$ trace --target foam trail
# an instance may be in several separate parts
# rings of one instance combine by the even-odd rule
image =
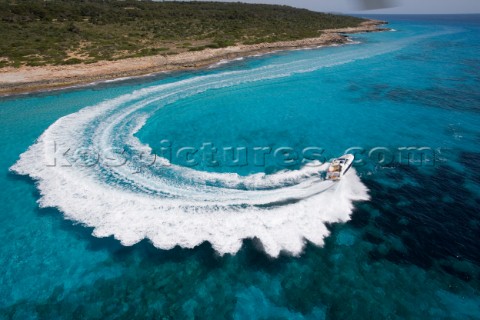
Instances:
[[[55,150],[77,150],[83,148],[92,148],[96,150],[124,149],[132,156],[136,150],[145,150],[147,154],[151,153],[150,147],[141,143],[134,135],[146,122],[149,117],[163,106],[208,90],[284,77],[297,73],[308,72],[351,62],[398,50],[414,41],[412,39],[360,47],[354,51],[337,52],[318,59],[299,60],[291,63],[273,64],[250,70],[232,71],[200,76],[172,83],[149,87],[100,103],[59,119],[47,129],[10,169],[16,173],[30,176],[36,180],[40,194],[39,205],[43,207],[57,207],[68,218],[94,228],[93,234],[98,237],[114,236],[125,245],[132,245],[148,237],[157,248],[168,249],[178,245],[190,249],[207,240],[221,254],[238,252],[245,238],[258,238],[263,245],[266,253],[273,257],[284,251],[296,255],[301,253],[306,240],[321,246],[328,233],[325,223],[348,221],[353,208],[353,201],[368,200],[368,194],[353,168],[338,184],[319,178],[327,166],[318,164],[291,171],[283,171],[272,175],[256,174],[244,177],[233,173],[208,173],[174,165],[164,166],[166,159],[146,168],[141,158],[132,157],[124,166],[112,166],[102,162],[92,166],[81,165],[72,153],[66,154],[70,164],[51,166]]]

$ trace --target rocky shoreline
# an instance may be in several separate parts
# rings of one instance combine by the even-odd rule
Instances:
[[[263,54],[279,50],[287,50],[348,43],[346,34],[383,31],[390,30],[379,26],[387,23],[383,21],[369,20],[357,27],[351,28],[322,30],[322,35],[316,38],[249,45],[239,45],[223,48],[181,53],[173,56],[160,55],[137,58],[132,58],[113,61],[102,61],[96,63],[58,66],[25,67],[15,68],[9,67],[0,69],[0,96],[4,96],[58,89],[126,77],[140,76],[159,72],[194,69],[201,68],[221,61],[258,54]]]

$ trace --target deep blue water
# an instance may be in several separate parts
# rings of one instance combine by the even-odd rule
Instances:
[[[18,319],[96,318],[315,319],[480,319],[480,15],[460,16],[383,16],[397,32],[354,35],[359,44],[279,53],[237,61],[209,69],[0,100],[1,179],[0,204],[0,317]],[[255,162],[251,150],[256,147],[289,148],[299,155],[309,146],[323,149],[320,160],[340,155],[354,146],[360,161],[343,184],[320,195],[308,193],[312,186],[299,191],[288,186],[318,178],[315,174],[286,179],[289,173],[304,168],[300,158],[287,165],[269,153],[263,166]],[[69,147],[125,147],[139,172],[110,171],[105,167],[73,167],[64,171],[47,171],[41,149],[51,140]],[[249,157],[246,165],[228,167],[221,158],[217,165],[202,163],[184,171],[185,159],[172,157],[173,168],[142,166],[147,160],[135,153],[131,134],[158,154],[210,143],[218,149],[246,147]],[[402,147],[425,148],[426,162],[400,160]],[[272,186],[260,186],[262,173],[273,174]],[[250,207],[257,208],[253,220],[243,219]],[[371,199],[355,196],[364,185]],[[207,199],[209,207],[185,203]],[[310,221],[312,206],[316,209],[320,220]],[[302,236],[308,239],[303,247],[294,246]],[[30,153],[18,162],[20,155],[32,146]],[[235,240],[245,239],[240,249]],[[251,176],[260,178],[249,185]]]

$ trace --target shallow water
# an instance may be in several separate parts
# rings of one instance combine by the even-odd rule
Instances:
[[[359,44],[279,53],[221,64],[212,69],[95,86],[0,101],[3,182],[0,245],[1,269],[0,314],[6,318],[131,318],[135,316],[177,318],[286,318],[299,319],[480,318],[480,254],[479,140],[480,101],[479,16],[387,17],[396,32],[354,35]],[[306,147],[324,151],[314,159],[323,162],[356,146],[358,164],[339,184],[322,181],[325,165],[302,162]],[[176,153],[183,147],[200,149],[203,145],[217,147],[218,162],[197,158],[194,164]],[[241,165],[228,165],[221,152],[227,148],[247,148],[246,162]],[[108,166],[103,151],[123,149],[127,165]],[[408,161],[401,148],[424,148],[424,157]],[[287,163],[278,148],[290,148],[298,157]],[[255,157],[255,148],[272,148],[262,161]],[[93,150],[101,153],[101,162],[91,165]],[[157,159],[152,166],[152,152],[170,160]]]

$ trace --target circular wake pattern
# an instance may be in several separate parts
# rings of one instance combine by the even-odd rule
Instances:
[[[308,72],[390,52],[401,48],[406,43],[399,41],[395,43],[365,46],[351,51],[340,52],[314,60],[310,59],[281,64],[274,64],[250,70],[217,73],[147,88],[86,108],[57,120],[39,138],[20,158],[11,170],[19,174],[28,175],[36,180],[41,196],[38,203],[43,207],[57,207],[68,218],[94,228],[93,234],[98,237],[113,236],[125,245],[132,245],[147,237],[157,248],[168,249],[178,246],[192,248],[207,240],[221,254],[238,252],[245,238],[257,238],[262,244],[267,254],[274,257],[285,251],[295,255],[301,253],[306,240],[322,246],[324,237],[329,234],[326,223],[347,221],[353,209],[353,201],[368,200],[367,190],[353,169],[338,183],[322,180],[321,175],[327,165],[311,164],[294,171],[284,171],[269,175],[261,174],[242,176],[232,173],[209,173],[174,165],[165,165],[168,160],[162,159],[151,166],[144,166],[144,158],[135,156],[138,149],[151,154],[150,146],[142,144],[134,135],[152,114],[164,106],[184,98],[213,89],[227,87],[258,81],[289,76],[295,73]],[[102,161],[89,167],[77,160],[73,151],[86,148],[101,151],[119,149],[124,150],[129,161],[123,165],[113,166]],[[52,166],[52,159],[64,153],[68,161],[58,159]]]

